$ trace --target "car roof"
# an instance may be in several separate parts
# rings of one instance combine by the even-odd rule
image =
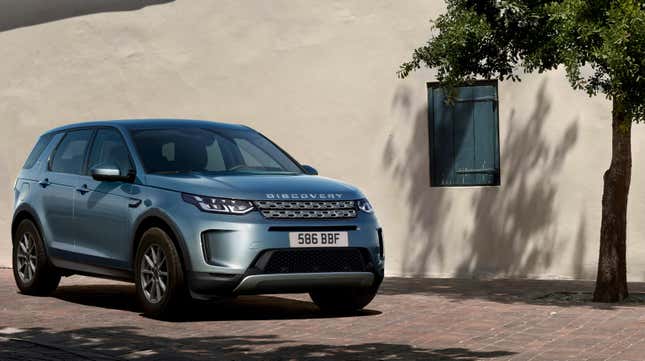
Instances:
[[[75,123],[62,126],[51,130],[45,133],[52,133],[80,128],[107,126],[115,126],[129,130],[132,129],[143,129],[166,128],[214,127],[224,129],[230,129],[247,130],[252,129],[247,126],[243,125],[201,120],[181,119],[132,119],[110,120],[96,121]]]

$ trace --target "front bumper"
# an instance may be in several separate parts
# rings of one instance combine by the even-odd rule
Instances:
[[[344,287],[354,287],[367,288],[373,286],[374,282],[374,274],[369,272],[327,272],[325,273],[302,273],[280,274],[266,274],[252,275],[245,277],[233,291],[234,294],[257,293],[307,292],[313,289],[321,288]]]
[[[374,272],[330,272],[308,273],[260,274],[247,274],[230,277],[222,277],[216,274],[209,274],[190,272],[188,278],[189,290],[193,298],[201,300],[209,300],[228,296],[258,294],[293,293],[304,293],[319,289],[350,288],[369,288],[378,289],[383,279],[383,274]]]
[[[182,236],[189,254],[190,263],[187,268],[187,281],[192,294],[199,299],[232,294],[306,292],[314,288],[327,287],[368,287],[380,284],[384,271],[384,262],[378,220],[371,214],[360,213],[356,218],[333,220],[274,220],[266,219],[257,211],[242,216],[218,215],[201,212],[191,205],[186,204],[186,208],[177,213],[184,215],[175,222],[183,232]],[[334,273],[323,267],[316,272],[278,272],[263,268],[260,258],[270,252],[290,249],[288,233],[294,231],[325,231],[329,230],[341,230],[348,233],[349,248],[328,248],[337,250],[359,249],[364,260],[364,269],[342,269]]]
[[[334,288],[351,287],[368,288],[373,287],[378,288],[384,276],[382,265],[377,268],[371,260],[373,256],[364,248],[341,247],[343,248],[273,249],[263,251],[243,274],[238,275],[192,272],[188,273],[188,284],[193,297],[200,299],[208,299],[214,296],[224,296],[234,294],[282,293],[293,293],[308,292],[322,288]]]

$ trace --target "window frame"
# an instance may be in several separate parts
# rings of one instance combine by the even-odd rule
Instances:
[[[501,148],[499,130],[500,126],[499,113],[500,109],[499,94],[499,81],[495,79],[482,79],[460,84],[456,88],[479,86],[494,86],[496,98],[495,105],[497,110],[496,115],[496,127],[494,136],[496,141],[496,153],[495,155],[498,168],[494,184],[483,184],[475,182],[471,183],[455,184],[445,185],[438,181],[438,176],[433,176],[437,162],[435,158],[437,155],[434,151],[435,147],[434,132],[435,119],[434,102],[434,95],[433,90],[443,88],[442,83],[435,81],[426,83],[427,89],[428,121],[427,125],[428,129],[429,146],[428,150],[429,156],[429,186],[433,188],[448,188],[481,187],[500,187],[502,183],[501,170]]]

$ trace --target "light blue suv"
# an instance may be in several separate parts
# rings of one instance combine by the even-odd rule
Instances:
[[[205,300],[242,294],[308,292],[321,310],[346,312],[363,308],[373,299],[383,279],[384,265],[382,232],[371,205],[359,190],[344,183],[319,176],[312,167],[302,165],[261,134],[245,126],[190,120],[159,120],[155,119],[82,123],[54,129],[41,136],[16,180],[12,230],[14,275],[17,286],[25,294],[43,295],[54,291],[62,276],[80,274],[134,281],[144,312],[152,317],[166,317],[179,309],[178,305],[191,297]]]

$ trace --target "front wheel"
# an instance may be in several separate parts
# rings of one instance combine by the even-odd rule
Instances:
[[[135,262],[135,281],[138,299],[146,315],[155,318],[169,318],[177,314],[181,303],[186,300],[187,295],[180,257],[171,239],[166,232],[159,228],[151,228],[144,233],[140,241]]]
[[[13,250],[13,273],[16,284],[22,293],[30,295],[34,295],[43,296],[52,293],[57,287],[61,278],[60,272],[52,265],[47,257],[44,243],[39,231],[32,221],[27,219],[20,222],[14,235]]]
[[[327,312],[339,313],[354,312],[362,309],[372,301],[377,292],[377,288],[371,287],[369,288],[353,288],[331,289],[323,289],[310,292],[310,296],[312,300],[322,311]]]

